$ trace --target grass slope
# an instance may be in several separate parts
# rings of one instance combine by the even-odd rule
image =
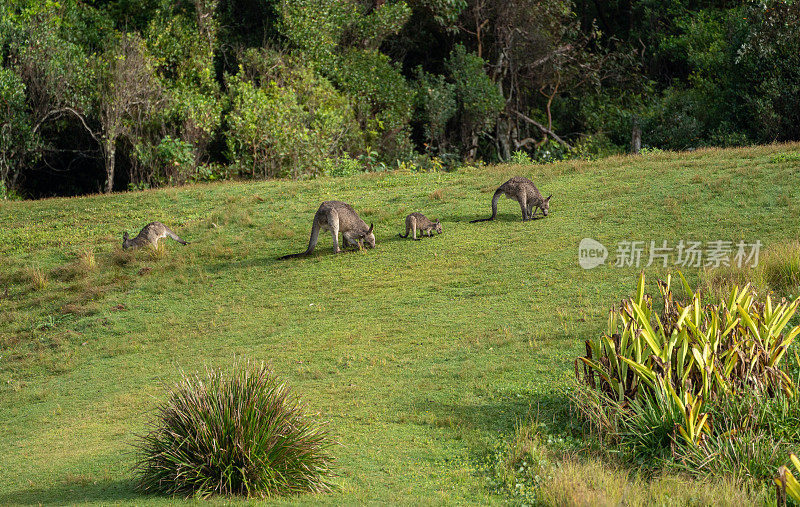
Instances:
[[[537,415],[556,435],[570,423],[564,389],[572,379],[572,362],[586,338],[604,329],[607,309],[633,289],[636,270],[606,267],[584,272],[576,263],[579,240],[591,236],[610,247],[623,240],[762,240],[766,245],[796,237],[800,180],[797,158],[775,155],[800,150],[798,144],[663,154],[537,166],[503,166],[428,174],[372,174],[349,178],[291,182],[228,183],[103,196],[0,203],[0,437],[0,504],[87,502],[172,504],[172,499],[141,497],[132,488],[130,442],[144,430],[152,409],[180,372],[230,364],[237,356],[269,362],[315,412],[329,420],[342,445],[335,448],[338,492],[294,498],[293,502],[485,503],[505,500],[478,470],[492,440],[513,430],[516,419]],[[330,236],[323,236],[316,252],[309,258],[276,262],[276,256],[305,249],[312,217],[320,201],[336,198],[351,203],[367,222],[375,222],[377,249],[332,256]],[[467,220],[488,215],[493,190],[511,175],[529,176],[545,194],[554,194],[549,218],[522,224],[518,204],[503,199],[497,222],[468,224]],[[122,230],[135,231],[152,219],[170,224],[190,245],[167,244],[167,252],[124,254],[119,249]],[[445,234],[418,242],[398,239],[405,214],[418,210],[442,220]],[[75,258],[88,248],[95,256],[94,270]]]

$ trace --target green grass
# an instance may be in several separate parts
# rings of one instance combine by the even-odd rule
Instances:
[[[585,272],[576,263],[579,240],[589,236],[607,245],[613,260],[616,242],[624,240],[761,240],[766,246],[798,239],[800,172],[794,159],[777,155],[800,151],[795,144],[739,149],[668,153],[541,166],[503,166],[428,174],[377,174],[296,182],[227,183],[102,196],[29,202],[0,202],[0,439],[0,504],[87,502],[91,503],[172,504],[172,499],[142,496],[133,487],[131,446],[180,372],[232,365],[238,357],[268,362],[337,437],[335,492],[291,498],[299,503],[490,503],[509,499],[482,470],[498,436],[513,438],[517,421],[535,415],[551,436],[563,434],[571,421],[565,389],[572,384],[572,361],[583,349],[583,341],[605,328],[608,308],[633,291],[637,269],[604,267]],[[377,249],[332,256],[330,236],[323,236],[316,252],[308,259],[277,261],[275,257],[305,249],[313,215],[321,201],[335,198],[351,203],[367,222],[375,222]],[[528,175],[545,194],[554,194],[548,219],[522,223],[517,203],[503,199],[496,222],[468,224],[468,220],[489,215],[492,191],[511,175]],[[122,230],[134,233],[150,220],[164,221],[191,245],[168,244],[165,252],[121,252]],[[444,234],[417,242],[398,239],[405,215],[414,210],[442,220]],[[688,488],[683,481],[658,480],[683,491],[718,491],[703,484]],[[614,475],[615,495],[627,482]],[[569,473],[582,468],[569,459]],[[698,271],[686,270],[696,282]]]

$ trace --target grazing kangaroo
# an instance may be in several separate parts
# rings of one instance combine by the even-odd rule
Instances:
[[[549,202],[552,196],[551,195],[544,199],[532,181],[524,177],[513,177],[499,187],[495,192],[492,199],[492,214],[490,218],[472,220],[470,223],[495,220],[497,213],[497,206],[500,196],[504,194],[507,198],[517,200],[521,208],[523,221],[531,220],[535,214],[536,210],[541,209],[544,217],[549,214]]]
[[[435,230],[440,235],[442,232],[442,228],[438,219],[434,222],[429,219],[419,212],[415,212],[408,215],[405,220],[405,235],[399,233],[398,235],[403,238],[407,238],[409,235],[409,231],[413,231],[413,239],[418,241],[417,234],[418,230],[430,237]]]
[[[123,232],[123,249],[134,248],[138,248],[146,245],[150,245],[157,248],[158,242],[161,238],[168,237],[184,245],[190,244],[180,238],[177,234],[164,224],[158,221],[147,224],[136,237],[130,240],[127,232]]]
[[[340,251],[338,240],[338,233],[341,232],[345,246],[361,246],[365,245],[371,248],[375,248],[375,237],[373,233],[373,224],[367,225],[349,204],[339,201],[326,201],[321,204],[314,217],[309,245],[306,251],[301,253],[282,256],[278,259],[286,259],[298,257],[310,254],[314,249],[318,241],[320,229],[330,231],[332,235],[334,251],[337,255]]]

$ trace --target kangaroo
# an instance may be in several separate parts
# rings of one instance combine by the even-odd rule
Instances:
[[[162,238],[168,237],[184,245],[190,244],[180,238],[177,234],[164,224],[158,221],[147,224],[136,237],[130,240],[127,232],[123,232],[123,249],[134,248],[138,248],[147,245],[157,247],[158,241]]]
[[[405,220],[405,235],[399,233],[398,235],[402,238],[407,238],[409,235],[409,231],[413,231],[413,239],[418,240],[422,238],[417,238],[417,232],[418,230],[430,237],[435,230],[440,235],[442,232],[442,228],[438,219],[434,222],[429,219],[419,212],[415,212],[408,215]]]
[[[338,232],[342,233],[344,247],[351,246],[367,246],[371,248],[375,248],[375,237],[373,233],[373,224],[367,225],[349,204],[339,201],[326,201],[321,204],[314,217],[309,245],[306,251],[301,253],[282,256],[278,259],[286,259],[304,256],[313,252],[318,241],[320,230],[330,231],[332,235],[334,254],[340,253],[338,238]]]
[[[504,194],[507,198],[517,200],[521,208],[523,221],[532,220],[536,212],[540,209],[545,217],[549,214],[549,202],[552,196],[551,195],[544,199],[532,181],[524,177],[513,177],[499,187],[495,192],[492,199],[492,214],[490,218],[472,220],[470,223],[495,220],[497,213],[497,206],[500,196]]]

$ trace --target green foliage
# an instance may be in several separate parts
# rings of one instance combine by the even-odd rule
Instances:
[[[571,149],[552,139],[549,139],[534,150],[532,157],[533,160],[539,163],[550,163],[571,158],[573,158]]]
[[[334,66],[333,62],[338,44],[347,26],[356,19],[357,11],[357,3],[341,0],[290,0],[281,2],[279,11],[280,21],[279,28],[282,35],[286,37],[290,47],[301,54],[309,64],[323,68],[329,68]]]
[[[391,3],[384,3],[367,15],[362,15],[352,24],[346,37],[346,45],[360,46],[373,49],[379,48],[384,40],[390,35],[398,33],[408,21],[412,12],[405,0]]]
[[[375,151],[378,162],[361,161],[368,170],[411,160],[419,154],[437,156],[449,168],[463,158],[493,161],[508,159],[512,151],[550,137],[516,115],[523,112],[565,139],[574,149],[548,142],[528,152],[537,163],[574,158],[587,159],[628,150],[634,119],[642,128],[642,143],[653,148],[676,150],[800,139],[800,10],[793,0],[769,0],[759,3],[701,4],[679,1],[611,1],[601,11],[596,3],[553,0],[516,3],[439,0],[356,2],[348,0],[163,0],[59,1],[9,0],[0,4],[0,56],[4,93],[14,95],[4,107],[0,177],[28,195],[95,190],[100,166],[110,170],[116,163],[129,174],[115,180],[137,185],[179,184],[205,178],[214,163],[214,174],[286,177],[315,174],[329,160],[359,159]],[[257,164],[242,154],[244,128],[227,79],[241,70],[247,75],[237,76],[263,92],[273,80],[281,90],[267,92],[273,113],[284,107],[271,128],[285,128],[299,114],[302,123],[281,139],[275,131],[262,134],[275,149],[262,151]],[[125,92],[109,101],[109,51],[123,38],[140,39],[159,96],[112,126],[108,108],[143,83],[129,76],[114,85]],[[177,177],[164,178],[154,160],[156,147],[167,135],[192,146],[192,166]],[[307,97],[327,97],[320,114]],[[248,152],[257,149],[251,130]],[[226,118],[237,120],[232,131]],[[296,160],[302,167],[288,169]]]
[[[732,289],[730,295],[715,305],[702,305],[699,292],[693,293],[680,275],[690,302],[685,307],[673,300],[669,277],[658,285],[663,299],[660,317],[654,310],[652,298],[645,294],[644,276],[641,274],[635,297],[622,301],[620,309],[609,314],[609,332],[596,341],[586,340],[586,355],[576,360],[576,372],[583,366],[583,380],[594,394],[585,393],[575,398],[579,409],[598,431],[608,433],[638,464],[653,468],[665,464],[703,475],[727,474],[738,479],[764,483],[787,457],[787,443],[800,442],[800,401],[796,384],[782,360],[800,330],[800,326],[787,328],[800,303],[800,299],[774,305],[769,295],[760,303],[748,287]]]
[[[246,55],[245,64],[239,74],[229,79],[231,110],[227,117],[228,133],[227,140],[230,158],[242,173],[269,177],[315,175],[325,159],[341,157],[350,152],[358,151],[362,143],[353,110],[348,101],[325,79],[316,75],[309,70],[278,62],[266,75],[261,65],[270,56],[265,53],[252,51]]]
[[[320,174],[338,177],[352,176],[366,170],[359,160],[346,157],[339,158],[327,158],[320,161]]]
[[[520,150],[516,150],[518,151],[513,152],[509,163],[519,165],[525,165],[532,164],[533,160],[527,152]]]
[[[488,132],[503,107],[503,98],[496,86],[486,74],[484,70],[486,63],[482,58],[473,53],[468,52],[463,45],[456,45],[445,64],[448,73],[455,85],[454,89],[458,100],[459,111],[467,136],[471,137],[483,135]]]
[[[353,103],[357,118],[364,132],[367,145],[376,149],[385,161],[407,158],[412,148],[410,141],[408,124],[411,119],[413,92],[397,66],[393,65],[388,57],[377,51],[349,49],[343,54],[335,73],[335,81]]]
[[[419,66],[416,70],[416,106],[418,110],[418,116],[423,126],[424,134],[431,149],[443,150],[445,145],[448,123],[455,115],[458,107],[455,93],[456,85],[446,81],[444,76],[427,73]]]
[[[33,131],[30,115],[26,109],[25,96],[25,87],[18,75],[11,70],[0,67],[0,199],[7,199],[20,172],[35,154],[40,140]]]
[[[781,162],[800,161],[800,153],[783,152],[772,157],[772,161],[777,163]]]
[[[532,422],[516,421],[512,435],[507,439],[493,442],[478,469],[486,476],[492,488],[522,504],[536,505],[538,489],[542,483],[552,478],[557,472],[541,435],[539,426]]]
[[[292,89],[282,88],[273,82],[262,88],[234,77],[230,81],[229,85],[232,95],[231,99],[232,109],[227,118],[229,133],[227,140],[230,157],[238,167],[240,172],[248,173],[252,176],[277,177],[290,175],[295,176],[311,168],[314,161],[313,137],[304,124],[297,121],[304,113]]]
[[[167,182],[185,180],[188,173],[192,170],[193,158],[192,147],[190,143],[166,135],[156,147],[155,152],[157,159],[157,163],[162,169],[159,176],[167,181]]]
[[[168,399],[160,408],[152,428],[137,444],[139,459],[137,470],[140,487],[146,492],[207,498],[213,494],[259,497],[328,491],[331,457],[328,451],[332,445],[325,427],[305,415],[306,409],[291,394],[287,386],[267,366],[240,362],[234,364],[230,373],[209,368],[204,375],[184,376],[168,395]]]
[[[640,149],[639,154],[643,156],[662,154],[665,151],[659,148],[644,147]]]
[[[795,477],[794,474],[800,475],[800,460],[793,452],[790,456],[790,460],[793,467],[794,473],[785,465],[780,467],[774,481],[778,488],[779,496],[779,503],[781,499],[785,503],[787,496],[796,502],[800,503],[800,484]]]

